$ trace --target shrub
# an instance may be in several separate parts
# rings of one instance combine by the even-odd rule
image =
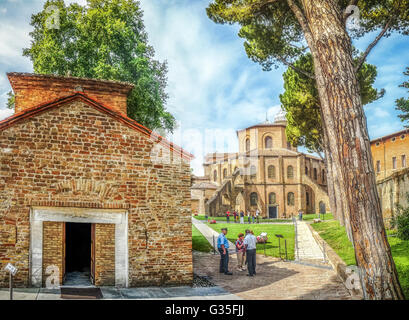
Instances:
[[[396,214],[393,218],[392,216],[391,225],[392,227],[397,229],[397,237],[402,240],[409,240],[409,207],[405,208],[400,205],[396,205]]]

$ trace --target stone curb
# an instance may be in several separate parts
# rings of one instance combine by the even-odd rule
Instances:
[[[349,276],[351,275],[351,270],[339,256],[324,239],[322,239],[318,232],[313,229],[309,224],[307,224],[313,236],[320,248],[324,253],[330,264],[335,271],[338,277],[342,282],[350,294],[355,297],[359,297],[363,300],[363,294],[361,289],[357,290],[358,289],[348,289],[345,285]]]

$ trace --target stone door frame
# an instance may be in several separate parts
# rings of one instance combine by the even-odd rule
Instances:
[[[30,271],[31,285],[34,287],[42,287],[43,261],[43,222],[65,222],[103,224],[115,224],[115,287],[128,287],[129,275],[128,246],[128,211],[121,209],[100,209],[86,208],[64,207],[32,207],[30,211]]]

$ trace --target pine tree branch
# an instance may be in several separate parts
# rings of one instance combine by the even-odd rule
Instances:
[[[294,14],[302,29],[306,40],[313,56],[316,57],[315,47],[314,45],[315,43],[310,29],[306,18],[303,12],[294,1],[295,0],[287,0],[287,3],[291,10]]]
[[[371,42],[361,57],[359,58],[358,63],[355,68],[355,72],[358,72],[362,66],[372,49],[376,46],[379,41],[385,34],[388,30],[391,24],[395,17],[393,16],[391,16],[391,17],[387,22],[384,27],[374,40]]]
[[[276,58],[284,64],[291,68],[295,71],[313,80],[315,80],[315,76],[312,74],[295,66],[291,63],[286,60],[282,57],[280,57]]]

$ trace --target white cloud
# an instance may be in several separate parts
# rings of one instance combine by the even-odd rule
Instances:
[[[10,116],[14,113],[14,110],[8,109],[0,109],[0,120],[2,120]]]

